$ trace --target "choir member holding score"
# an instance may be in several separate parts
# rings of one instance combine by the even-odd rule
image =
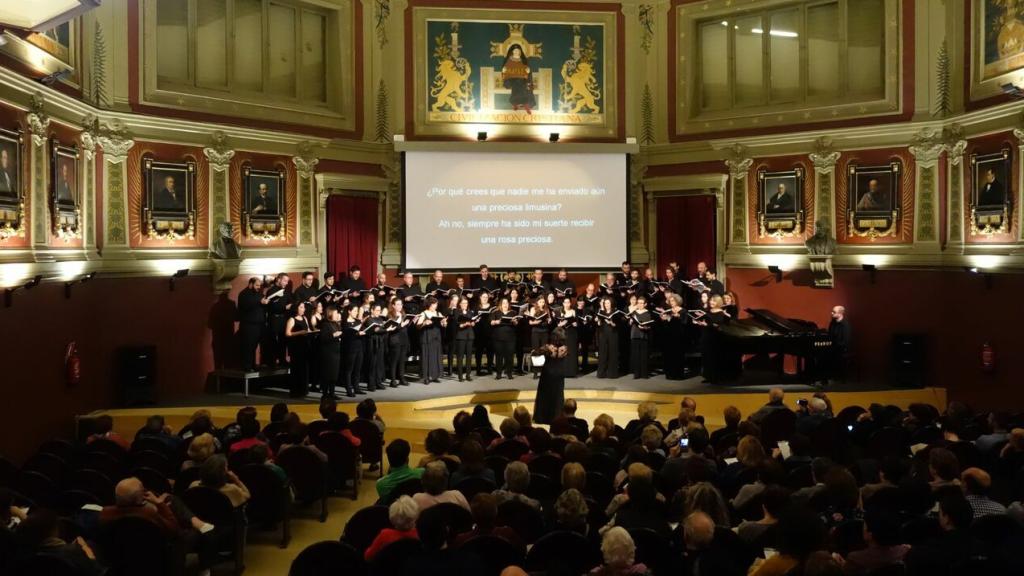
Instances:
[[[496,364],[495,379],[500,379],[504,373],[509,380],[513,379],[515,349],[518,337],[517,332],[520,317],[515,309],[511,305],[509,298],[502,296],[496,309],[492,314],[490,320],[492,340],[494,344]]]
[[[405,365],[409,352],[409,335],[408,328],[411,322],[410,317],[404,313],[404,304],[401,298],[395,297],[391,302],[387,316],[386,331],[388,335],[388,375],[391,387],[395,388],[400,385],[407,386],[408,384],[405,378]]]
[[[492,339],[491,323],[485,319],[490,317],[493,310],[490,293],[485,289],[481,289],[477,296],[476,312],[484,319],[478,319],[474,327],[474,351],[477,375],[482,376],[494,372],[494,349]],[[483,359],[487,359],[487,370],[483,369]]]
[[[424,301],[424,310],[416,317],[416,325],[419,330],[420,342],[420,353],[421,377],[424,384],[440,381],[442,370],[442,348],[443,332],[447,325],[448,321],[438,309],[438,300],[432,296],[428,296]]]
[[[449,320],[449,327],[455,325],[455,335],[453,345],[453,351],[455,358],[455,371],[457,372],[459,381],[472,381],[470,362],[472,356],[476,322],[480,315],[469,308],[469,298],[461,298],[456,305],[453,315]]]

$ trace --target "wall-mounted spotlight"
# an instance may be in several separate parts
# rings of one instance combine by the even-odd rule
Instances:
[[[96,276],[96,272],[94,271],[89,273],[78,278],[78,279],[65,282],[64,286],[65,290],[65,299],[71,299],[72,286],[78,283],[85,283],[89,281]]]
[[[549,136],[549,142],[553,143],[558,142],[560,138],[560,134],[556,132],[552,132]]]
[[[1012,83],[1005,83],[1000,86],[1003,93],[1012,97],[1017,98],[1024,98],[1024,90]]]
[[[20,286],[11,287],[4,290],[4,303],[5,307],[11,307],[13,303],[13,295],[17,290],[22,289],[29,290],[36,287],[42,282],[43,276],[41,275],[36,275],[24,284]]]
[[[875,284],[876,273],[877,267],[873,264],[862,264],[862,270],[869,273],[870,283]]]
[[[42,275],[35,275],[32,279],[25,283],[24,288],[28,290],[32,289],[39,285],[42,281],[43,277]]]
[[[481,142],[486,141],[488,137],[488,135],[486,131],[481,131],[477,132],[477,140]]]
[[[181,269],[177,271],[170,277],[169,282],[170,291],[175,291],[175,280],[178,278],[183,278],[189,274],[189,269]]]
[[[768,266],[768,271],[774,275],[776,283],[780,283],[782,280],[783,272],[779,266],[775,265]]]

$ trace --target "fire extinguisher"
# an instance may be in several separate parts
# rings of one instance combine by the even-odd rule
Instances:
[[[995,368],[995,353],[993,347],[987,342],[983,344],[981,352],[981,362],[983,371],[988,372],[993,372]]]
[[[65,361],[65,369],[66,385],[70,387],[77,385],[80,381],[80,358],[76,342],[72,341],[66,346]]]

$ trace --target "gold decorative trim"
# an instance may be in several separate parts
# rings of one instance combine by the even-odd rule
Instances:
[[[987,214],[977,215],[975,206],[971,205],[970,228],[972,235],[980,235],[991,236],[999,234],[1005,234],[1009,232],[1009,211],[1008,206],[1004,204],[1002,212],[998,212],[993,214]],[[998,221],[998,227],[994,227],[995,221]],[[982,226],[978,227],[979,219]]]
[[[849,234],[859,237],[866,237],[873,241],[878,238],[889,237],[896,237],[898,210],[893,210],[890,217],[855,217],[854,211],[850,210],[848,213],[847,228]]]
[[[196,162],[191,160],[179,163],[160,162],[146,156],[143,161],[143,184],[146,188],[141,192],[144,199],[143,224],[147,238],[154,240],[165,240],[170,243],[183,239],[194,240],[196,236]],[[153,214],[153,169],[174,170],[185,171],[185,210],[181,215],[170,213]]]

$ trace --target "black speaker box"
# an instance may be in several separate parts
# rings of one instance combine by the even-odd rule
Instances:
[[[890,374],[892,386],[904,388],[921,388],[925,387],[926,369],[926,340],[924,334],[894,334],[892,344],[892,364]]]
[[[119,400],[122,406],[132,406],[156,403],[156,384],[155,380],[156,354],[156,346],[140,346],[136,347],[125,347],[118,350],[117,355],[117,367],[116,374]]]

